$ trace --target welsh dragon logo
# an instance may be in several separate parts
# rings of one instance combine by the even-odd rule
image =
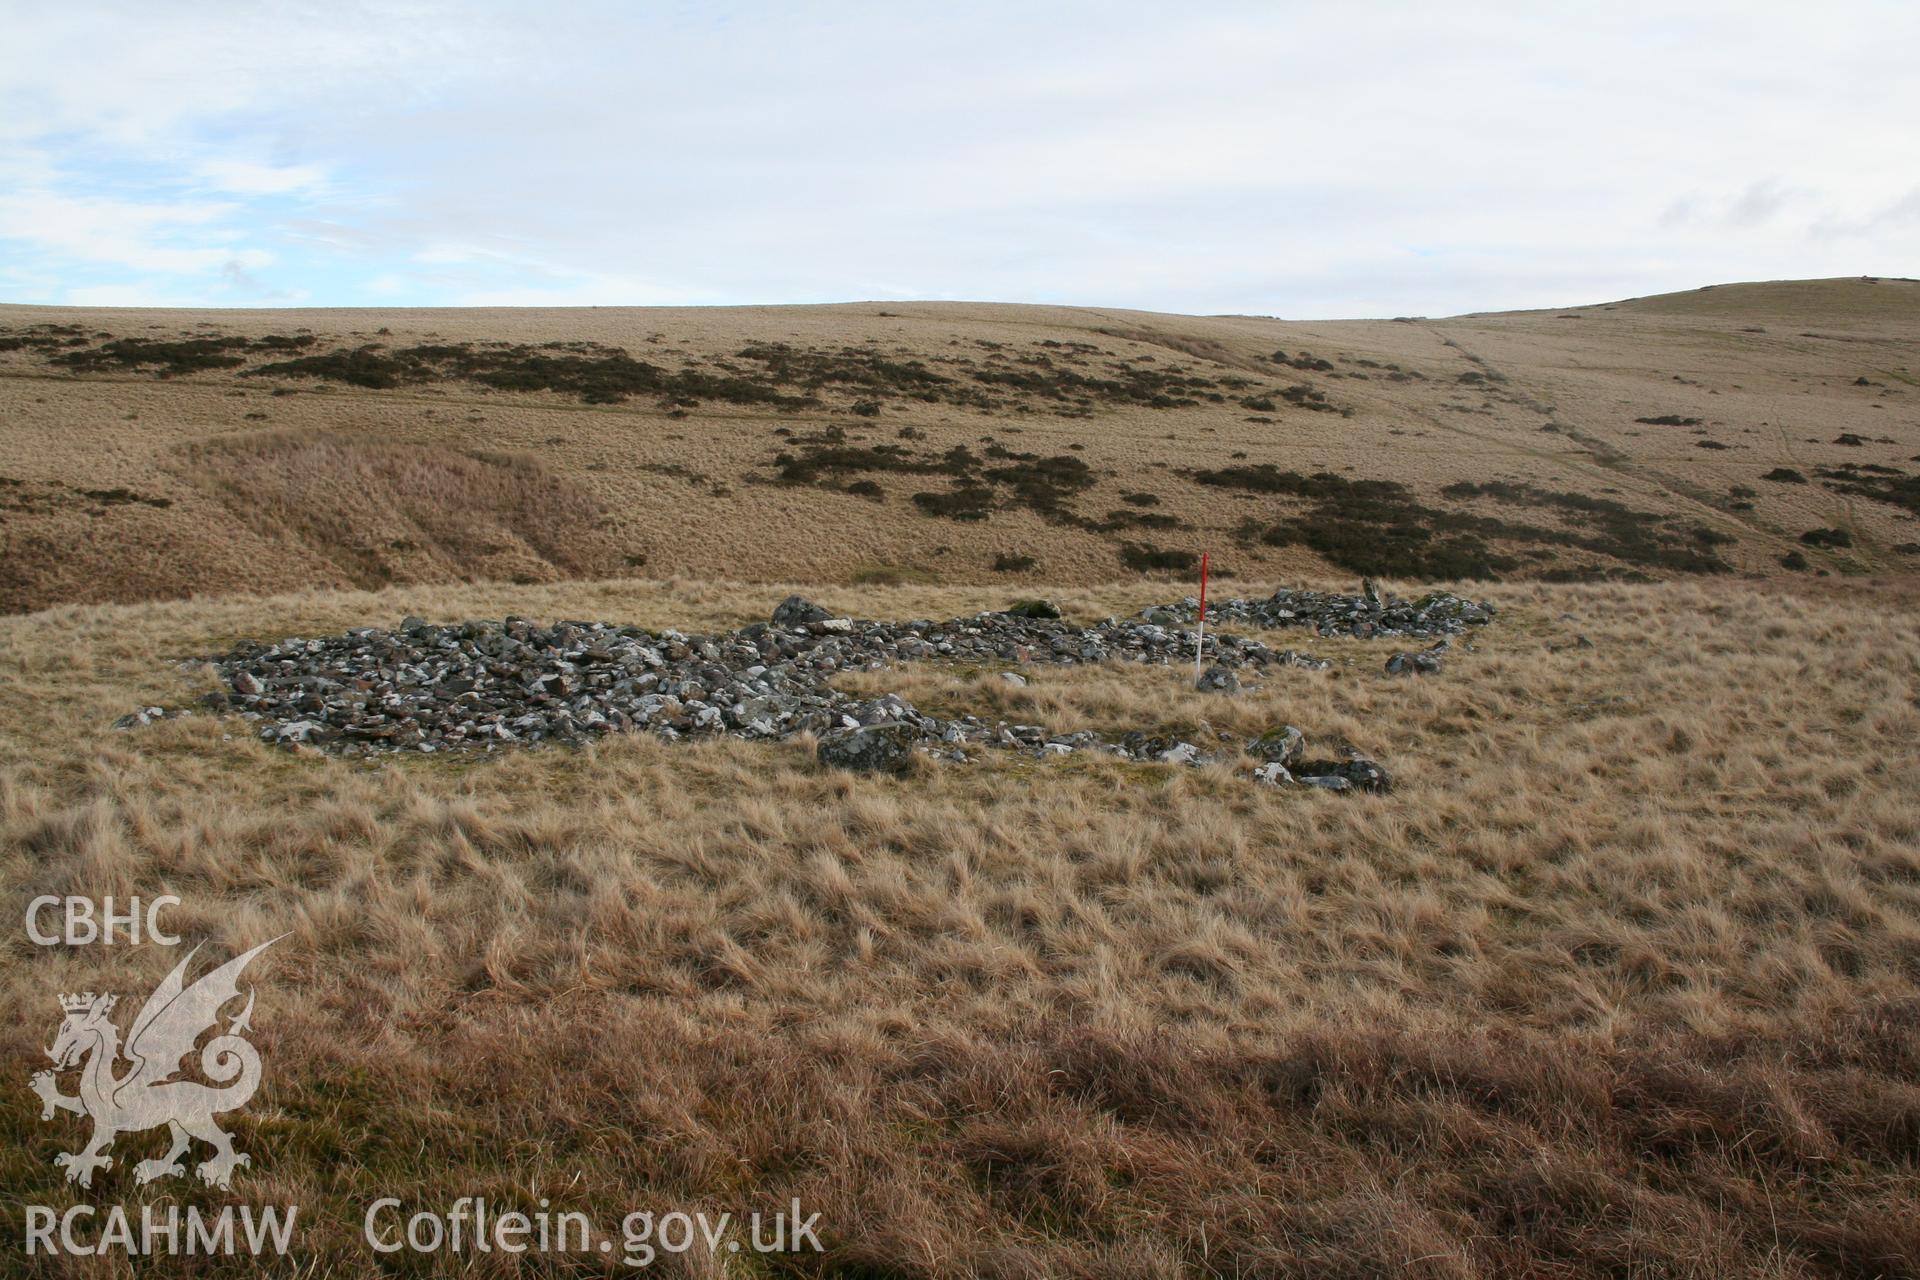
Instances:
[[[216,1029],[222,1008],[239,996],[238,979],[245,966],[278,938],[245,952],[187,985],[185,975],[199,947],[195,946],[150,995],[127,1031],[125,1045],[110,1015],[119,997],[89,992],[59,997],[65,1017],[49,1055],[56,1067],[33,1074],[31,1086],[43,1102],[43,1121],[63,1110],[88,1116],[95,1122],[92,1138],[83,1150],[54,1157],[69,1181],[89,1188],[95,1171],[113,1167],[107,1151],[118,1135],[167,1126],[172,1144],[164,1157],[140,1161],[135,1171],[138,1184],[185,1174],[182,1158],[195,1138],[214,1147],[214,1156],[197,1166],[198,1177],[209,1185],[228,1188],[235,1169],[251,1163],[213,1119],[247,1104],[261,1081],[261,1061],[257,1050],[241,1034],[250,1029],[255,994],[249,989],[245,1006],[200,1052],[200,1068],[215,1086],[173,1078],[205,1030]],[[80,1067],[78,1094],[60,1094],[55,1073]],[[115,1074],[122,1056],[130,1066]]]

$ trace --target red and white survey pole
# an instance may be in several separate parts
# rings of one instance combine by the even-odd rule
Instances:
[[[1200,583],[1198,617],[1198,625],[1196,633],[1195,673],[1194,680],[1197,687],[1202,673],[1202,655],[1204,640],[1207,577],[1208,579],[1208,554],[1203,551],[1200,563]]]

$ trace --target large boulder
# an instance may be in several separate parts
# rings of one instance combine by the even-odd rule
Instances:
[[[798,595],[791,595],[773,610],[772,621],[774,625],[782,627],[793,627],[825,621],[833,616],[825,609]]]
[[[1247,753],[1262,760],[1289,766],[1299,759],[1304,751],[1305,741],[1302,731],[1291,725],[1280,725],[1269,729],[1246,744]]]
[[[1387,771],[1375,762],[1349,750],[1346,760],[1327,760],[1302,761],[1291,766],[1291,772],[1300,783],[1341,791],[1353,789],[1382,795],[1392,789],[1392,780]]]
[[[817,759],[824,765],[859,772],[903,773],[909,768],[918,736],[913,727],[903,724],[882,724],[858,729],[845,729],[823,736],[817,747]]]
[[[1424,650],[1415,652],[1397,652],[1390,656],[1385,665],[1388,674],[1438,674],[1442,668],[1441,655],[1450,649],[1450,641],[1444,640]]]
[[[1200,691],[1232,693],[1240,689],[1240,681],[1234,671],[1221,664],[1215,664],[1204,671],[1197,680],[1196,687]]]

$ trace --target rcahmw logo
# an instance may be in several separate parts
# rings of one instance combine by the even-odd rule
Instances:
[[[186,1175],[186,1157],[196,1140],[213,1149],[194,1171],[208,1185],[228,1190],[236,1170],[252,1163],[215,1119],[247,1104],[261,1083],[261,1058],[247,1038],[255,1002],[252,988],[221,1030],[223,1011],[242,996],[238,980],[249,963],[277,939],[272,939],[187,982],[197,945],[148,996],[124,1031],[113,1018],[118,996],[90,991],[59,996],[63,1018],[48,1054],[54,1067],[33,1073],[29,1085],[42,1101],[42,1121],[67,1111],[91,1120],[93,1133],[82,1148],[54,1156],[69,1183],[92,1189],[95,1175],[114,1166],[109,1150],[119,1136],[165,1127],[171,1143],[163,1155],[137,1162],[134,1181],[139,1185]],[[150,1203],[131,1213],[122,1206],[73,1205],[62,1210],[30,1203],[25,1209],[25,1253],[33,1255],[177,1254],[199,1255],[287,1253],[299,1207],[222,1204],[215,1210]],[[37,897],[26,911],[27,936],[37,945],[112,945],[116,940],[176,945],[180,940],[160,927],[159,911],[180,901],[170,895],[117,910],[109,897],[97,912],[90,899]],[[208,1031],[216,1033],[198,1051],[198,1068],[205,1081],[175,1078]],[[59,1075],[76,1071],[75,1093],[62,1093]]]
[[[69,1182],[90,1188],[96,1171],[110,1169],[115,1161],[106,1153],[119,1135],[166,1127],[172,1144],[161,1158],[141,1160],[134,1169],[137,1184],[184,1175],[183,1159],[195,1139],[214,1148],[210,1157],[195,1167],[199,1179],[209,1185],[228,1189],[236,1168],[251,1164],[215,1119],[250,1101],[261,1080],[260,1054],[242,1034],[249,1031],[255,993],[247,991],[245,1005],[200,1052],[198,1066],[211,1085],[175,1077],[205,1031],[218,1029],[222,1009],[241,995],[237,982],[246,965],[278,938],[251,949],[188,984],[184,978],[198,948],[194,947],[148,997],[124,1035],[111,1017],[118,996],[88,992],[59,996],[64,1018],[48,1055],[55,1067],[33,1074],[30,1084],[43,1102],[42,1121],[64,1111],[90,1118],[94,1130],[84,1148],[54,1157]],[[56,1074],[78,1068],[77,1093],[61,1093]]]
[[[95,1256],[117,1253],[133,1256],[160,1254],[214,1256],[243,1252],[255,1256],[271,1253],[285,1255],[289,1250],[298,1206],[223,1206],[204,1215],[198,1207],[149,1204],[140,1209],[137,1217],[118,1204],[100,1212],[90,1205],[75,1205],[59,1213],[47,1206],[27,1205],[25,1248],[27,1254]],[[97,1235],[90,1227],[99,1223]]]

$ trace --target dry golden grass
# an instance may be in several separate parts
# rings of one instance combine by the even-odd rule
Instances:
[[[1791,550],[1832,573],[1913,571],[1920,530],[1909,510],[1820,484],[1816,469],[1858,463],[1913,474],[1920,449],[1920,283],[1847,280],[1737,286],[1579,309],[1413,321],[1288,322],[1256,317],[1183,317],[1102,309],[943,303],[756,308],[182,312],[0,307],[0,330],[54,322],[132,337],[313,332],[321,345],[598,341],[665,368],[714,371],[751,343],[788,343],[806,352],[866,346],[889,359],[1031,372],[1028,360],[1078,361],[1087,374],[1181,369],[1217,383],[1222,402],[1170,409],[1101,403],[1086,417],[1061,417],[1062,402],[1008,392],[996,411],[882,395],[877,417],[853,412],[865,389],[829,386],[817,408],[784,410],[711,398],[679,411],[648,395],[611,405],[450,380],[379,390],[220,371],[159,380],[147,373],[69,373],[25,347],[0,357],[0,609],[144,599],[479,577],[595,577],[622,573],[843,583],[869,578],[955,583],[1101,583],[1125,576],[1118,545],[1131,537],[1182,551],[1211,550],[1221,568],[1257,579],[1326,575],[1330,565],[1302,545],[1270,546],[1241,532],[1299,513],[1298,503],[1196,484],[1180,470],[1248,464],[1400,482],[1430,503],[1448,483],[1501,480],[1610,499],[1730,541],[1721,553],[1741,573],[1775,574]],[[527,550],[525,521],[486,519],[501,550],[475,569],[429,551],[437,531],[406,504],[370,522],[361,502],[308,512],[298,532],[260,503],[236,503],[194,458],[269,450],[289,432],[461,459],[477,453],[518,455],[607,513],[607,525],[569,560]],[[915,475],[867,474],[879,495],[771,483],[788,438],[836,428],[855,446],[911,445],[930,458],[956,446],[1074,457],[1094,472],[1074,506],[1090,522],[1130,508],[1122,495],[1151,492],[1177,528],[1104,533],[1012,508],[971,524],[923,515],[910,498],[945,482]],[[1315,385],[1352,417],[1287,406],[1255,412],[1242,401],[1291,382]],[[1477,515],[1556,523],[1554,513],[1481,501],[1464,505]],[[381,455],[311,477],[320,502]],[[1509,571],[1523,577],[1595,563],[1564,551]],[[1801,533],[1832,527],[1852,537],[1847,549],[1803,548]],[[1333,360],[1333,373],[1273,364],[1275,350]],[[84,492],[117,487],[170,505],[94,502]],[[1038,561],[1021,575],[994,572],[1002,555]],[[1781,485],[1760,478],[1784,466],[1815,481]],[[1695,427],[1637,422],[1664,416],[1701,419]],[[371,522],[382,537],[368,546],[357,531]]]
[[[607,512],[579,483],[553,477],[532,457],[460,451],[441,446],[398,444],[327,432],[260,432],[191,446],[183,455],[179,471],[250,528],[275,531],[287,554],[302,556],[321,584],[375,587],[397,580],[492,580],[524,582],[607,575],[621,564],[606,535]]]
[[[1000,758],[888,780],[821,771],[804,745],[608,740],[590,749],[360,764],[263,748],[235,723],[196,716],[118,735],[104,726],[134,704],[187,700],[198,678],[169,662],[231,643],[397,620],[522,614],[720,628],[763,617],[785,587],[616,582],[447,587],[54,610],[0,621],[0,902],[15,920],[35,893],[180,895],[179,925],[220,952],[289,933],[259,964],[263,1091],[233,1125],[256,1165],[233,1199],[301,1203],[302,1275],[370,1274],[356,1231],[367,1201],[389,1192],[426,1207],[471,1194],[582,1209],[608,1224],[630,1207],[775,1208],[794,1195],[822,1214],[825,1259],[676,1259],[684,1274],[994,1275],[1879,1276],[1920,1270],[1920,608],[1894,587],[1786,594],[1746,584],[1494,588],[1503,618],[1430,680],[1385,678],[1386,642],[1308,645],[1352,662],[1279,674],[1236,698],[1198,695],[1164,669],[1034,670],[1029,688],[930,664],[858,679],[921,699],[1093,727],[1255,730],[1282,720],[1377,753],[1400,785],[1377,799],[1258,789],[1223,770]],[[0,1000],[16,1085],[53,1034],[56,990],[150,985],[173,955],[27,947],[14,930]],[[68,1202],[52,1157],[72,1136],[12,1086],[0,1091],[7,1204]],[[947,616],[1000,602],[977,589],[814,590],[868,617]],[[600,1257],[518,1262],[494,1253],[445,1262],[462,1275],[619,1271]],[[1138,586],[1059,590],[1078,617],[1139,608],[1165,592]],[[125,1138],[109,1183],[131,1205],[156,1196],[124,1185],[141,1139]],[[118,1275],[125,1267],[68,1260],[42,1274]]]

